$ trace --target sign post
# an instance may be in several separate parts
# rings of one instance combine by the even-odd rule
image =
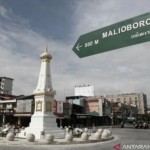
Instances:
[[[105,27],[97,30],[80,36],[73,48],[73,50],[80,58],[96,54],[112,50],[141,43],[144,42],[150,41],[150,13],[148,13],[141,15],[124,21]]]

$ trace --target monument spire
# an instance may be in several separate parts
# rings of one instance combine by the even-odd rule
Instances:
[[[53,91],[52,86],[51,77],[50,66],[50,62],[52,58],[51,54],[48,53],[48,48],[46,43],[45,52],[41,54],[40,59],[41,57],[41,67],[39,75],[38,83],[35,92],[34,90],[34,94],[43,93]]]
[[[48,52],[48,44],[46,42],[45,51],[47,54]]]

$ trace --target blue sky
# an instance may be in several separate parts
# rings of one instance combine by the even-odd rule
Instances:
[[[80,35],[87,33],[118,22],[130,18],[149,12],[150,1],[146,0],[141,1],[133,0],[104,0],[35,0],[29,1],[27,0],[0,0],[0,67],[2,68],[0,71],[0,76],[5,76],[14,78],[13,93],[16,94],[32,94],[37,84],[40,67],[40,61],[39,56],[44,51],[45,45],[48,42],[49,51],[53,57],[51,65],[51,70],[53,87],[57,92],[56,99],[63,100],[65,96],[74,94],[73,90],[75,85],[81,85],[85,84],[94,85],[96,95],[117,94],[126,93],[143,92],[149,95],[150,93],[150,68],[149,66],[150,54],[149,50],[150,46],[149,42],[144,43],[107,52],[80,59],[72,50],[72,48]]]
[[[59,0],[49,0],[51,1],[45,0],[44,2],[40,0],[33,0],[29,2],[26,0],[15,0],[15,2],[10,0],[7,1],[3,0],[1,2],[1,4],[7,8],[12,10],[13,13],[19,17],[25,19],[28,23],[29,21],[29,27],[36,32],[37,32],[47,37],[48,38],[50,37],[56,39],[67,39],[68,41],[69,37],[68,36],[70,35],[72,24],[73,26],[73,21],[72,17],[73,9],[75,2],[66,0],[61,1]]]

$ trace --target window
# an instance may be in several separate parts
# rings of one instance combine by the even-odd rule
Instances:
[[[115,100],[111,99],[111,103],[115,102],[113,101]]]
[[[7,104],[6,107],[6,109],[12,109],[12,104]]]
[[[1,103],[0,105],[0,109],[3,109],[3,105]]]
[[[119,103],[120,102],[120,98],[117,98],[117,102]]]
[[[126,104],[126,98],[124,98],[124,104]]]
[[[132,100],[133,99],[129,98],[129,104],[132,104]]]
[[[136,99],[135,102],[136,106],[138,102]]]

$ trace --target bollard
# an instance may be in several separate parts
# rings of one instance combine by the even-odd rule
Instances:
[[[66,142],[71,142],[73,140],[73,136],[72,133],[69,132],[69,128],[66,128],[66,133],[65,138]]]
[[[30,142],[34,142],[35,140],[35,135],[31,133],[30,132],[27,136],[27,141]]]
[[[50,133],[46,134],[46,139],[48,143],[53,143],[54,139],[54,135]]]
[[[95,132],[94,137],[96,140],[100,140],[103,132],[103,129],[98,129],[96,133]]]
[[[89,139],[88,128],[85,128],[85,131],[82,133],[81,138],[83,141],[87,141]]]
[[[14,141],[15,137],[15,133],[11,132],[9,132],[6,137],[7,140],[10,141]]]
[[[102,134],[101,138],[104,139],[109,139],[107,138],[111,135],[110,134],[107,130],[108,129],[105,129]]]

